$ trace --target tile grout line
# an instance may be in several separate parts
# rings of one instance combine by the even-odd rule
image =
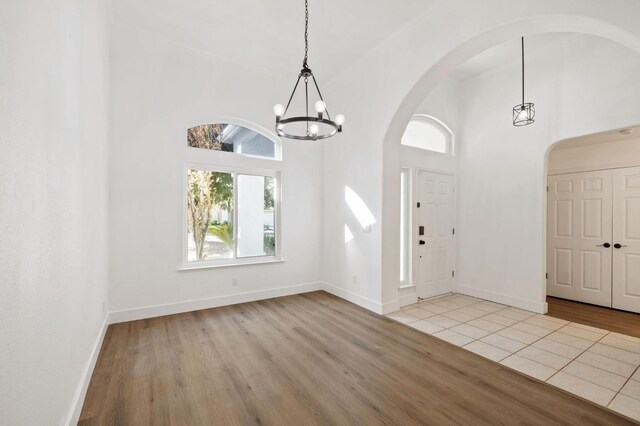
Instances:
[[[629,377],[621,387],[616,393],[612,399],[607,405],[608,408],[611,404],[618,396],[622,390],[632,379],[632,378],[636,373],[636,372],[640,371],[640,364],[631,374]],[[640,401],[640,399],[635,398],[633,397],[629,397],[633,399]],[[624,394],[623,394],[625,396],[629,396]]]
[[[464,346],[468,345],[477,341],[487,336],[476,339],[470,336],[467,336],[462,333],[457,332],[451,329],[458,326],[458,325],[465,324],[476,319],[484,318],[484,317],[495,313],[509,308],[511,306],[499,304],[505,307],[496,311],[487,313],[479,317],[463,322],[459,322],[455,320],[459,324],[449,327],[443,327],[443,330],[437,332],[432,334],[428,333],[432,336],[439,338],[438,336],[435,336],[435,334],[445,331],[449,330],[461,335],[473,339],[464,345],[455,345],[463,349],[464,349]],[[437,314],[434,316],[442,316],[446,313],[453,312],[457,310],[462,309],[466,307],[470,307],[474,305],[480,304],[484,302],[497,303],[482,299],[476,298],[480,302],[477,302],[464,306],[450,310],[441,314]],[[502,324],[498,324],[489,320],[485,320],[504,327],[505,328]],[[429,322],[428,319],[430,318],[426,318],[425,321]],[[491,333],[487,335],[494,334],[495,333]],[[439,339],[445,341],[445,339]],[[468,352],[472,352],[466,349]],[[479,326],[475,328],[480,328]],[[447,343],[452,343],[451,341]],[[438,325],[433,323],[431,324]],[[449,319],[451,318],[445,317]]]
[[[586,352],[598,343],[605,337],[610,333],[609,331],[599,339],[598,340],[594,342],[588,347],[575,357],[568,363],[551,376],[546,380],[545,379],[546,384],[550,380],[570,364],[575,361],[583,354]],[[581,379],[593,384],[603,387],[605,386],[603,386],[585,379],[579,377],[577,378]],[[566,374],[570,375],[574,377],[578,377],[569,373],[563,373]],[[569,324],[573,324],[573,322],[569,322]],[[610,402],[604,407],[608,406],[608,405],[611,401]],[[597,404],[600,405],[602,404]]]

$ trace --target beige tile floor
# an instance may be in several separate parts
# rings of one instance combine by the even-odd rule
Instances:
[[[454,294],[425,301],[405,307],[401,310],[387,315],[391,319],[446,341],[494,361],[640,421],[640,339],[507,306],[459,294]]]

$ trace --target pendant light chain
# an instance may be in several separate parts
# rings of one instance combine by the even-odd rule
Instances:
[[[308,62],[307,64],[308,56],[308,24],[309,20],[308,13],[308,0],[305,0],[305,31],[304,35],[305,45],[305,53],[303,63],[303,68],[308,68]]]

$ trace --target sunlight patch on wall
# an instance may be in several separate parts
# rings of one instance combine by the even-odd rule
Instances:
[[[344,229],[344,242],[347,243],[354,239],[354,236],[349,227],[345,224]]]
[[[376,221],[371,211],[360,197],[359,195],[355,193],[352,189],[345,185],[345,201],[360,224],[364,231],[372,225],[376,223]]]

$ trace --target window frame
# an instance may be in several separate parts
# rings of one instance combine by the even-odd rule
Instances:
[[[179,271],[261,264],[277,263],[284,262],[282,236],[282,177],[283,173],[282,150],[282,141],[272,131],[245,120],[233,117],[223,116],[205,117],[185,123],[180,139],[185,150],[180,170],[182,174],[182,182],[180,186],[182,205],[182,219],[180,223],[180,234],[182,242]],[[234,240],[233,259],[188,260],[188,214],[187,199],[188,181],[187,174],[190,169],[234,173]],[[275,255],[245,257],[238,258],[236,241],[237,223],[237,174],[268,176],[275,178],[274,193]],[[275,146],[273,158],[234,152],[228,152],[189,147],[186,140],[186,132],[192,127],[214,123],[221,123],[241,126],[260,134],[273,142]]]
[[[407,286],[412,285],[413,279],[413,246],[412,242],[413,216],[412,204],[413,196],[413,170],[408,167],[400,167],[401,193],[400,237],[400,272],[399,276],[400,286]]]
[[[403,144],[402,141],[404,134],[404,132],[400,142],[401,146],[419,150],[441,155],[453,156],[455,153],[455,136],[452,130],[440,120],[432,116],[424,114],[414,114],[409,121],[408,125],[413,122],[418,122],[425,123],[434,127],[445,136],[445,152],[443,152],[417,147],[410,145]]]
[[[209,163],[185,163],[183,168],[182,201],[183,205],[182,236],[183,245],[182,252],[182,269],[198,269],[210,267],[217,267],[249,264],[277,262],[282,261],[281,248],[281,171],[255,168],[233,167]],[[189,170],[200,170],[233,174],[233,242],[233,257],[228,259],[188,260],[188,200],[188,180],[187,176]],[[237,233],[238,229],[238,200],[237,193],[238,189],[237,182],[238,175],[245,175],[271,177],[275,179],[274,188],[274,197],[275,255],[265,255],[238,257]]]

